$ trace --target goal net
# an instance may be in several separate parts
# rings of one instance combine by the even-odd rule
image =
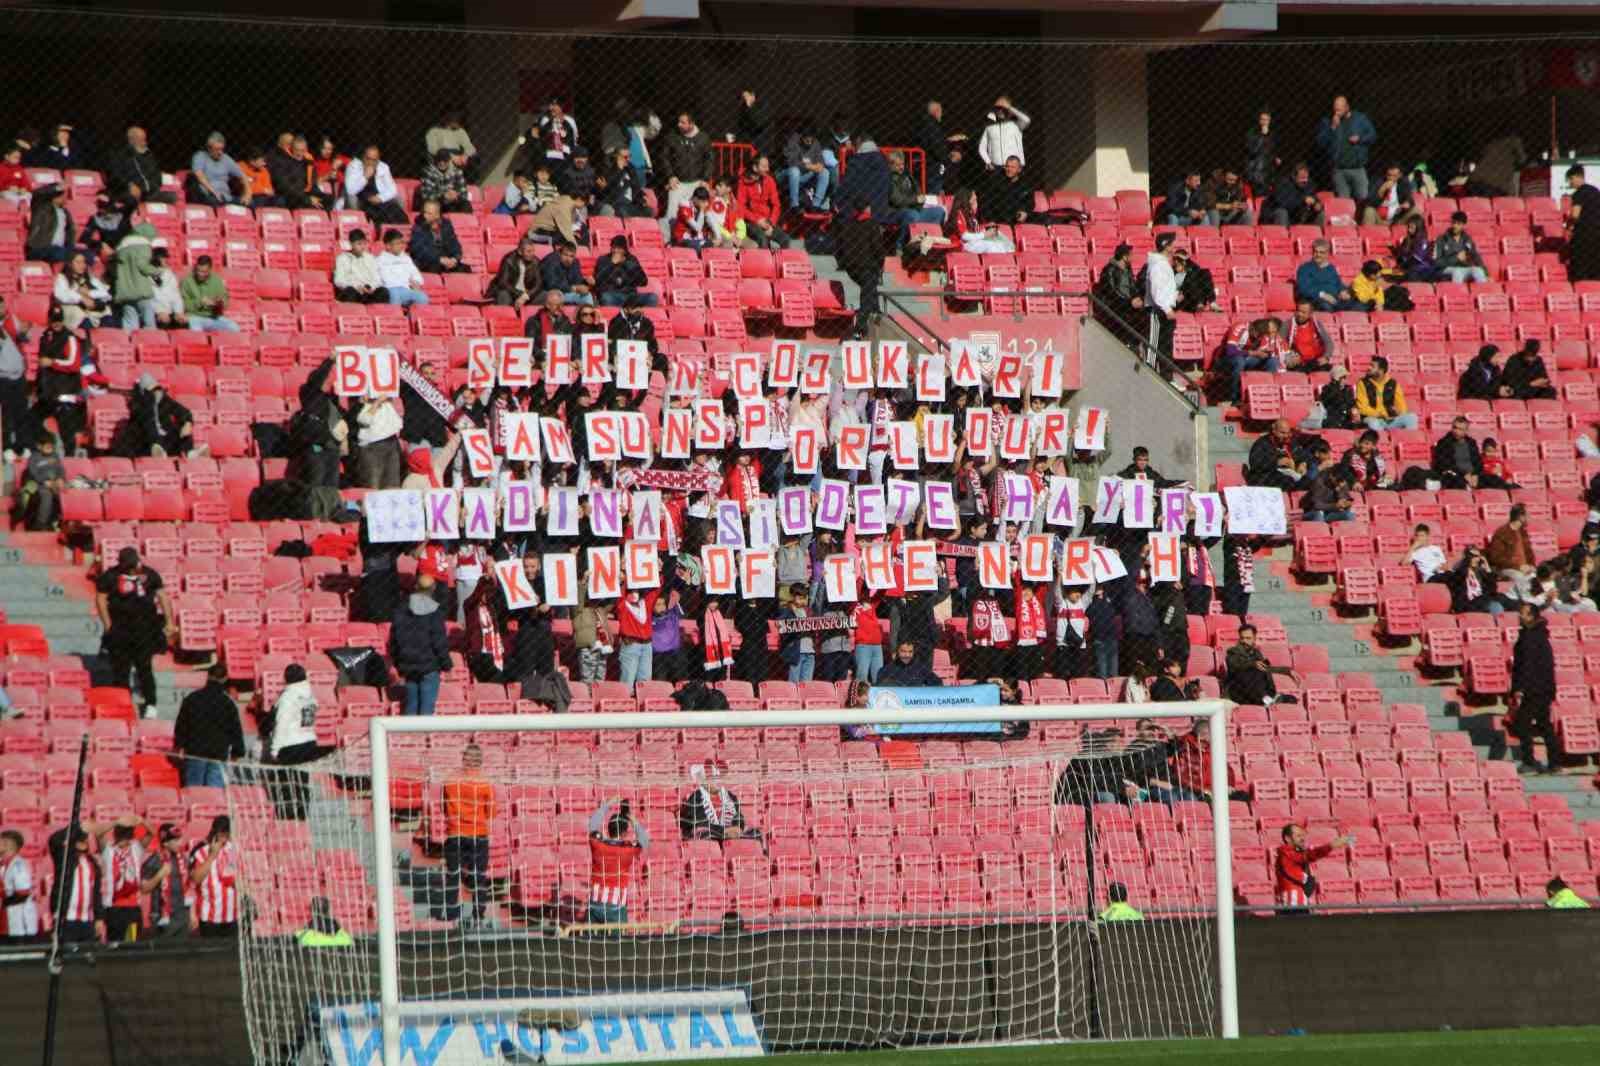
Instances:
[[[941,1044],[1235,1035],[1230,894],[1227,802],[1216,810],[1200,795],[1225,765],[1223,703],[1006,708],[1007,724],[992,723],[995,708],[859,712],[707,712],[374,720],[372,739],[304,770],[258,769],[263,789],[237,789],[233,813],[247,904],[241,947],[249,1030],[257,1063],[430,1064],[731,1057],[795,1050]]]

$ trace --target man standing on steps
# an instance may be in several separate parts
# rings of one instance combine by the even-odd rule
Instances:
[[[96,609],[104,629],[101,647],[109,659],[113,686],[127,686],[142,703],[144,717],[154,717],[157,697],[152,661],[155,654],[166,649],[169,637],[176,633],[176,617],[167,598],[161,576],[153,570],[140,564],[138,551],[130,547],[121,550],[115,567],[104,572],[97,581]],[[130,672],[135,675],[135,685],[129,685]]]
[[[1537,605],[1523,602],[1519,608],[1520,629],[1514,652],[1509,703],[1512,711],[1512,728],[1519,741],[1521,772],[1554,773],[1557,748],[1549,711],[1556,691],[1553,651],[1548,628]],[[1536,735],[1545,743],[1547,763],[1542,765],[1534,758],[1533,741]]]
[[[443,800],[446,834],[443,848],[446,867],[445,892],[441,908],[435,908],[434,917],[439,920],[456,921],[461,918],[460,889],[464,886],[472,900],[471,922],[484,921],[490,900],[489,865],[489,830],[495,807],[493,790],[483,771],[483,752],[477,744],[470,744],[463,749],[460,773],[444,785]]]
[[[244,756],[245,751],[238,709],[227,689],[228,673],[225,664],[217,663],[209,668],[204,686],[183,698],[174,726],[173,749],[185,757],[183,772],[183,787],[226,787],[223,763]]]

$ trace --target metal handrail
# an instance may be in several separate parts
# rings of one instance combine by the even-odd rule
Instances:
[[[974,301],[997,297],[1023,297],[1032,296],[1085,298],[1096,313],[1090,317],[1109,319],[1132,336],[1144,336],[1144,331],[1121,318],[1092,291],[1044,289],[1016,290],[985,290],[973,292],[917,289],[879,289],[879,295],[886,303],[894,305],[907,319],[935,341],[939,349],[949,351],[949,341],[906,306],[904,298],[929,299],[939,301],[950,297]],[[1142,349],[1124,345],[1135,357],[1139,366],[1157,371],[1157,376],[1168,389],[1188,406],[1191,418],[1203,417],[1204,410],[1199,383],[1168,357],[1146,347]],[[1181,388],[1173,383],[1174,376],[1187,382],[1187,387]]]

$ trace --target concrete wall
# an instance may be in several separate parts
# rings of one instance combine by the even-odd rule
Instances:
[[[1200,486],[1209,467],[1205,419],[1195,415],[1192,407],[1151,368],[1135,356],[1095,320],[1084,319],[1081,332],[1083,387],[1074,395],[1073,404],[1105,407],[1109,414],[1109,452],[1106,466],[1113,471],[1128,464],[1132,447],[1142,445],[1150,449],[1151,462],[1166,478],[1182,478]]]

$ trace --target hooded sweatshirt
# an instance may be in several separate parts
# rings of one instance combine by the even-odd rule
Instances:
[[[113,292],[118,304],[154,298],[156,283],[162,271],[152,264],[153,242],[158,236],[157,230],[150,223],[140,223],[117,245]]]
[[[274,718],[270,749],[271,756],[275,759],[285,749],[316,741],[315,721],[318,705],[309,679],[286,684],[274,705]]]
[[[394,615],[390,639],[391,658],[397,672],[407,678],[443,670],[450,661],[444,619],[437,602],[430,594],[414,591],[408,598],[406,605]]]

